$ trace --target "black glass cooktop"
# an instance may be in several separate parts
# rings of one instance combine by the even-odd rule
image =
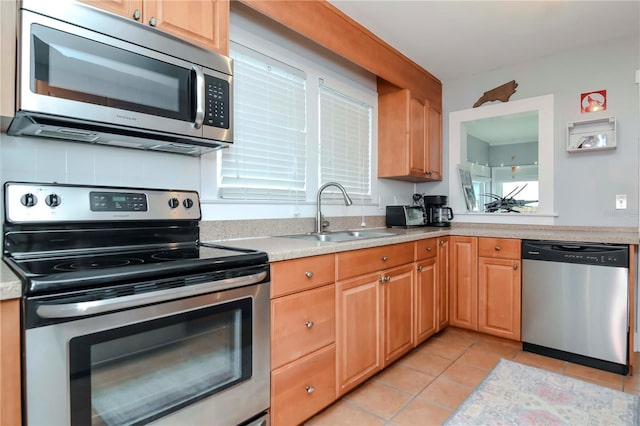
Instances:
[[[168,247],[139,250],[126,250],[86,255],[53,255],[37,258],[19,258],[5,257],[5,262],[14,269],[26,284],[24,291],[28,294],[96,286],[105,283],[113,284],[119,281],[137,281],[215,272],[237,268],[266,264],[268,260],[266,253],[249,250],[206,244],[174,247]]]

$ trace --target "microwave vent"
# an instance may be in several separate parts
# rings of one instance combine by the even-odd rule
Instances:
[[[187,145],[179,145],[171,143],[166,143],[164,144],[159,144],[152,147],[151,149],[159,151],[169,152],[176,153],[191,155],[196,155],[201,153],[199,148]]]
[[[43,128],[35,131],[33,136],[49,137],[53,138],[77,141],[93,142],[97,141],[101,137],[97,133],[65,128],[60,128],[52,130],[47,128]]]

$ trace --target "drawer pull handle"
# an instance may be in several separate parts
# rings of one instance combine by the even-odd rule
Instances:
[[[312,321],[306,321],[305,323],[306,327],[310,329],[311,328],[314,326],[314,322]]]
[[[384,262],[386,262],[388,259],[388,257],[386,256],[382,256],[381,260]]]
[[[518,264],[514,264],[513,267],[514,270],[517,270],[518,268]]]
[[[499,246],[495,246],[495,250],[498,251],[502,250],[501,249],[501,247]]]
[[[421,267],[423,266],[418,266],[417,269],[420,273],[421,272],[423,268]]]
[[[429,252],[433,250],[432,249],[431,247],[427,247],[426,250],[427,251]]]
[[[305,276],[308,278],[312,278],[313,276],[313,272],[309,271],[307,271],[306,273],[305,271]]]
[[[305,388],[308,394],[312,394],[315,390],[314,387],[307,385]]]

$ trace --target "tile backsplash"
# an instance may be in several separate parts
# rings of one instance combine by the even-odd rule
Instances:
[[[200,190],[200,158],[173,154],[121,148],[90,144],[24,137],[14,137],[1,133],[0,137],[1,177],[3,182],[8,181],[55,182],[62,183],[180,189]]]

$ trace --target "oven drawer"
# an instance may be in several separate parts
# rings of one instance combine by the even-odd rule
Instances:
[[[272,355],[271,362],[274,369],[314,351],[335,341],[335,284],[279,298],[271,301],[271,318],[272,330],[271,339]]]
[[[332,254],[309,257],[271,263],[271,296],[272,298],[304,290],[321,286],[335,281],[335,256]]]
[[[300,359],[278,370],[272,372],[271,389],[272,394],[271,407],[271,417],[273,425],[290,425],[299,424],[333,402],[335,398],[335,345],[333,344],[310,355]]]

